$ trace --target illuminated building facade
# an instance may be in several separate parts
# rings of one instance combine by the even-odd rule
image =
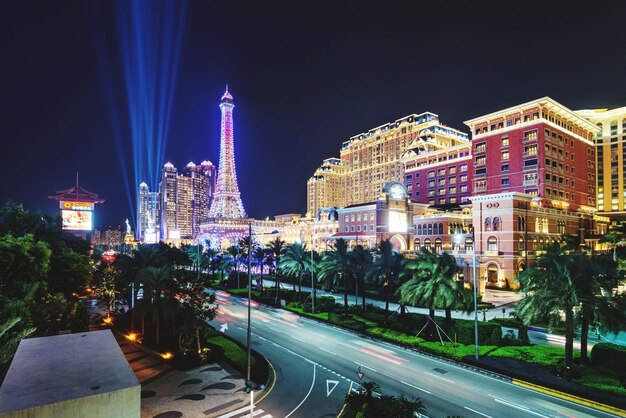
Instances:
[[[342,207],[375,201],[379,197],[380,191],[389,181],[404,181],[404,162],[400,160],[412,143],[417,148],[416,141],[420,135],[426,136],[425,129],[430,128],[430,137],[435,138],[442,143],[447,143],[451,146],[467,140],[467,136],[461,132],[444,127],[440,124],[438,115],[428,112],[420,114],[413,114],[354,136],[342,144],[339,159],[333,158],[325,160],[322,165],[308,181],[307,210],[308,214],[315,214],[319,208],[335,206]]]
[[[160,185],[160,200],[159,204],[160,214],[158,221],[160,221],[160,237],[163,241],[178,244],[180,240],[187,242],[192,240],[200,231],[200,225],[207,222],[210,203],[213,192],[215,175],[215,167],[210,161],[203,161],[199,166],[190,161],[181,173],[169,162],[164,165]]]
[[[598,130],[594,139],[596,156],[597,208],[600,214],[608,216],[613,219],[626,217],[626,187],[624,181],[624,169],[626,161],[626,106],[609,110],[606,109],[582,110],[576,112],[597,126]]]
[[[307,182],[307,213],[313,217],[321,208],[337,206],[341,207],[346,205],[344,203],[345,199],[343,183],[343,166],[340,158],[330,158],[323,161],[322,165],[316,170],[314,174]]]
[[[347,240],[350,249],[359,244],[368,249],[375,249],[382,240],[390,240],[394,249],[404,252],[413,249],[413,205],[403,184],[399,182],[389,182],[382,189],[378,197],[374,202],[351,205],[337,209],[338,223],[338,232],[327,238],[327,246],[333,247],[332,241],[341,238]]]
[[[136,236],[137,241],[148,243],[156,243],[158,240],[158,234],[157,229],[160,224],[160,204],[159,193],[158,191],[152,192],[149,190],[149,186],[144,182],[139,185],[138,192],[138,202]]]
[[[471,145],[467,134],[451,128],[439,125],[433,125],[419,131],[417,136],[409,145],[402,158],[404,165],[404,183],[412,201],[432,205],[463,204],[467,202],[470,192],[472,173],[470,169],[471,163]]]
[[[596,206],[594,137],[598,129],[594,124],[550,98],[546,97],[466,121],[472,132],[472,140],[474,195],[513,192],[525,193],[539,197],[539,206],[593,212]]]

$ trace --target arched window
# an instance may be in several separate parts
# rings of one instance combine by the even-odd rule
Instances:
[[[524,255],[525,247],[525,241],[523,236],[520,236],[518,240],[518,251],[519,255]]]
[[[420,224],[418,224],[417,229],[418,233],[417,231],[417,235],[422,235],[422,225]]]
[[[494,217],[493,222],[493,231],[499,231],[500,229],[500,222],[501,222],[499,217]]]
[[[439,224],[438,233],[441,235],[443,235],[444,231],[443,223],[441,223]]]
[[[435,245],[434,250],[437,252],[441,252],[442,250],[442,242],[441,238],[436,238],[435,241]]]
[[[525,218],[521,216],[518,216],[517,223],[517,230],[520,231],[524,231],[525,229]]]
[[[472,239],[468,237],[465,241],[465,250],[468,251],[472,251],[473,249],[473,244]]]
[[[421,245],[421,243],[420,239],[415,239],[414,242],[414,248],[416,251],[420,249]]]
[[[492,229],[491,217],[490,219],[489,217],[485,219],[484,224],[484,230],[487,231],[491,231]]]
[[[491,252],[497,252],[498,250],[498,245],[497,238],[493,236],[492,236],[488,238],[487,245],[487,250]]]
[[[432,235],[433,231],[432,228],[432,224],[428,224],[428,235]]]
[[[428,249],[429,251],[431,248],[431,242],[430,238],[426,238],[424,241],[424,247]]]

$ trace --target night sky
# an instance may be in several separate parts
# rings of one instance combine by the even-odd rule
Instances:
[[[585,2],[584,8],[563,1],[561,8],[546,2],[492,2],[482,7],[471,1],[452,8],[442,2],[380,3],[376,6],[355,2],[220,2],[202,0],[188,3],[165,158],[179,168],[206,159],[217,163],[219,156],[219,100],[227,83],[235,99],[235,146],[239,185],[246,211],[257,219],[284,213],[306,212],[306,182],[323,159],[339,155],[339,145],[353,135],[412,113],[435,112],[444,124],[466,131],[464,120],[547,95],[572,109],[626,106],[626,4],[590,8],[599,3]],[[96,224],[120,225],[132,215],[125,187],[136,188],[130,166],[128,179],[122,173],[104,92],[112,93],[118,110],[126,119],[119,128],[127,146],[130,142],[123,98],[122,66],[115,42],[117,32],[113,1],[33,1],[0,1],[0,200],[22,201],[27,209],[55,213],[55,202],[46,199],[53,191],[73,186],[78,170],[81,185],[107,199],[96,211]],[[113,82],[107,86],[102,80],[102,58],[111,69]]]

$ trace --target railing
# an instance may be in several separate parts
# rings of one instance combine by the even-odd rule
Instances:
[[[535,185],[539,184],[538,183],[538,179],[532,179],[528,180],[524,180],[523,183],[524,186]]]

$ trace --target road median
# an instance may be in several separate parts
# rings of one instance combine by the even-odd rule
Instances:
[[[518,379],[513,378],[512,383],[519,386],[562,399],[575,403],[620,416],[626,416],[626,410],[615,407],[591,400],[583,398],[570,394],[553,389],[538,385]]]

